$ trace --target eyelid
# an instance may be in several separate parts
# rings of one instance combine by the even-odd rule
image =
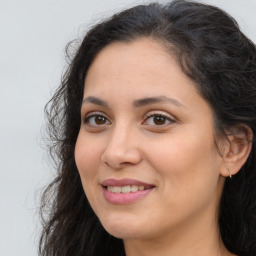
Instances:
[[[171,115],[166,113],[166,112],[164,113],[160,111],[152,111],[148,113],[145,116],[143,123],[145,123],[145,121],[152,117],[156,116],[160,116],[165,118],[172,123],[173,123],[177,122],[176,118]],[[167,125],[169,124],[164,124]],[[159,126],[161,126],[160,124]],[[162,126],[164,126],[163,124]]]
[[[176,120],[176,116],[175,118],[174,116],[170,114],[165,111],[158,110],[154,110],[149,112],[145,115],[145,118],[157,115],[166,117],[174,121]]]
[[[101,116],[105,118],[110,122],[108,123],[111,123],[110,118],[103,112],[96,111],[93,111],[86,113],[82,119],[82,122],[85,124],[89,118],[93,117],[94,116]]]

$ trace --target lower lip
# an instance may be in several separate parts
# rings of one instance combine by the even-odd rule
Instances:
[[[129,204],[134,202],[138,200],[147,196],[154,188],[152,188],[144,190],[139,190],[135,192],[125,193],[115,193],[108,190],[106,189],[108,188],[103,187],[103,193],[104,197],[109,203],[116,204],[121,204],[119,205],[125,204]]]

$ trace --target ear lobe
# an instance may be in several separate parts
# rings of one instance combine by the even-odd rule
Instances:
[[[252,129],[245,125],[238,125],[240,126],[233,127],[227,134],[227,143],[225,143],[225,148],[223,156],[224,164],[224,168],[221,168],[220,173],[221,175],[226,177],[232,175],[234,175],[239,172],[239,171],[246,162],[248,158],[251,151],[253,136],[253,134]]]

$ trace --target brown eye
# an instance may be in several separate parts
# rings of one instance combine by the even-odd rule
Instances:
[[[95,123],[98,125],[102,125],[106,123],[107,119],[105,117],[101,116],[95,116]]]
[[[161,114],[153,114],[149,116],[148,116],[144,122],[143,123],[147,125],[156,126],[161,126],[168,125],[176,122],[168,116]]]
[[[154,116],[153,119],[154,124],[157,125],[162,125],[166,123],[167,119],[166,117],[160,116]]]
[[[92,126],[98,126],[110,124],[109,120],[105,117],[101,115],[96,115],[96,114],[85,118],[84,123],[89,125]]]

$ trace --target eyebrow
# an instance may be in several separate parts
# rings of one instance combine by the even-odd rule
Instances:
[[[148,97],[136,100],[133,102],[133,106],[136,108],[154,104],[164,102],[170,103],[178,107],[185,107],[182,103],[175,99],[164,96],[161,96],[157,97]],[[101,99],[91,96],[88,97],[84,99],[83,98],[82,104],[86,103],[87,102],[97,105],[107,107],[109,107],[109,104],[105,101]]]
[[[182,103],[177,100],[173,98],[171,98],[164,96],[161,96],[157,97],[149,97],[141,99],[135,100],[133,104],[135,108],[136,107],[140,107],[148,105],[157,104],[155,103],[165,102],[170,103],[178,107],[185,107]]]
[[[108,103],[105,101],[101,99],[91,96],[88,97],[84,99],[83,98],[82,104],[86,103],[86,102],[101,106],[108,107],[109,107]]]

